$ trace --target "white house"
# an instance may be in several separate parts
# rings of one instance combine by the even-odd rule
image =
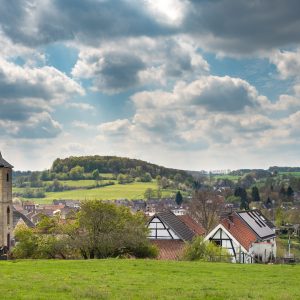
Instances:
[[[226,248],[232,257],[232,262],[248,263],[263,262],[268,262],[273,260],[276,256],[276,245],[275,226],[258,210],[252,210],[250,211],[246,211],[234,212],[230,214],[219,223],[205,238],[205,240],[209,240],[214,242],[221,247]]]

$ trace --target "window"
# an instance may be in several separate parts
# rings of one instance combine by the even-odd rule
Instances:
[[[7,207],[7,225],[10,225],[10,207]]]
[[[7,173],[7,182],[9,182],[9,173]]]
[[[10,238],[10,234],[7,234],[7,245],[8,251],[10,248],[11,241]]]

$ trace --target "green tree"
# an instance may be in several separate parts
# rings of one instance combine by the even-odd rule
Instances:
[[[78,166],[76,166],[70,170],[69,175],[72,180],[78,180],[84,178],[84,168],[80,166],[76,165]]]
[[[234,196],[239,197],[240,197],[241,204],[240,205],[240,209],[247,210],[249,210],[249,202],[246,189],[241,187],[238,187],[235,189]]]
[[[149,188],[147,188],[144,193],[144,198],[148,200],[152,198],[154,194],[153,189]]]
[[[294,196],[294,192],[291,186],[290,185],[287,189],[286,194],[288,198],[292,198]]]
[[[259,202],[260,200],[260,196],[258,188],[255,186],[253,187],[252,188],[251,192],[252,200],[255,202]]]
[[[212,242],[206,241],[203,240],[205,239],[201,236],[197,236],[191,243],[187,244],[184,250],[184,257],[186,260],[190,260],[192,261],[196,260],[209,261],[218,261],[229,262],[231,259],[229,252],[224,248],[218,246]]]
[[[79,241],[82,255],[86,258],[103,258],[113,256],[123,255],[127,253],[134,255],[140,254],[148,252],[144,249],[151,246],[147,237],[147,230],[145,226],[145,220],[143,214],[138,213],[133,215],[128,208],[121,206],[117,206],[113,204],[100,201],[87,201],[82,202],[81,209],[78,216]]]
[[[183,204],[183,199],[182,195],[180,191],[179,190],[176,194],[175,199],[176,204],[179,206],[181,206],[182,202]]]

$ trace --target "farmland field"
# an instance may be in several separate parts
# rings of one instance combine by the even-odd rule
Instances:
[[[87,189],[79,189],[67,191],[57,192],[46,192],[46,198],[33,198],[29,200],[39,203],[49,203],[56,199],[75,200],[102,200],[131,199],[143,199],[144,197],[145,190],[149,188],[156,190],[157,186],[156,181],[144,183],[136,182],[128,184],[117,184],[103,187],[99,188]],[[162,190],[162,196],[165,197],[172,196],[175,192],[171,190]],[[14,188],[13,191],[16,192],[20,192],[23,190],[18,188]]]
[[[110,259],[108,260],[70,261],[48,260],[29,260],[0,262],[0,293],[2,299],[54,299],[58,300],[77,299],[286,299],[300,299],[300,266],[280,265],[247,265],[216,263],[161,261],[149,260],[126,260]]]

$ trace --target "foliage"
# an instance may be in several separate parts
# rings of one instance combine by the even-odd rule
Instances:
[[[145,225],[144,214],[132,214],[129,209],[125,207],[99,201],[87,201],[82,203],[80,211],[78,215],[78,222],[74,225],[73,231],[67,231],[74,241],[76,247],[80,248],[80,252],[84,258],[101,258],[118,256],[125,253],[136,256],[150,253],[154,254],[150,249],[148,252],[144,249],[151,246],[146,236],[148,232]]]
[[[140,177],[148,172],[152,178],[156,178],[157,175],[164,176],[168,178],[175,177],[178,173],[182,178],[184,180],[193,178],[184,171],[180,170],[171,169],[160,166],[146,162],[141,160],[125,158],[121,157],[109,156],[102,156],[96,155],[94,156],[86,156],[76,157],[72,156],[68,158],[63,159],[59,159],[59,158],[54,161],[51,169],[55,173],[70,172],[71,169],[77,166],[84,167],[86,173],[90,173],[97,169],[98,169],[100,173],[129,174],[133,177]],[[148,174],[146,176],[148,180],[149,180]]]
[[[218,246],[212,242],[206,241],[205,242],[203,236],[198,236],[190,243],[186,245],[184,252],[184,259],[195,261],[193,260],[212,261],[218,261],[229,262],[231,258],[227,250],[223,248]]]
[[[74,167],[70,170],[69,175],[69,177],[73,180],[77,180],[85,178],[84,177],[84,167],[82,167],[78,165]]]
[[[181,193],[179,190],[176,194],[175,199],[176,204],[179,206],[181,206],[182,202],[183,202],[183,198]]]
[[[241,187],[238,187],[235,189],[234,196],[239,197],[241,202],[240,207],[240,209],[249,210],[249,202],[246,189]]]
[[[260,201],[260,197],[258,188],[255,186],[253,187],[252,188],[251,193],[252,199],[254,202],[258,202]]]

